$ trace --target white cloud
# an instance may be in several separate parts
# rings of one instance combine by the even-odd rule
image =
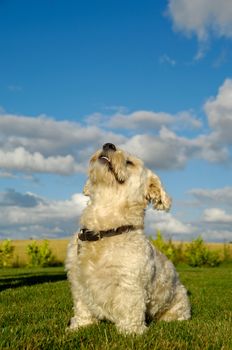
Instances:
[[[168,125],[172,123],[174,118],[170,115],[166,113],[157,113],[150,111],[137,111],[130,114],[119,114],[119,113],[112,116],[111,117],[108,123],[108,127],[115,128],[137,129],[148,130],[151,128],[154,130],[160,129],[161,125]]]
[[[90,155],[105,142],[112,142],[117,144],[126,140],[124,136],[107,131],[102,130],[95,126],[82,126],[78,123],[67,121],[57,121],[45,116],[34,117],[30,117],[7,114],[0,111],[0,165],[4,170],[8,170],[26,172],[33,172],[56,173],[66,175],[76,172],[81,172],[85,171]]]
[[[75,194],[68,200],[49,200],[45,198],[42,198],[34,194],[30,194],[30,197],[34,199],[31,203],[28,201],[29,195],[27,194],[14,193],[14,197],[21,199],[10,203],[11,205],[1,206],[0,217],[0,237],[4,238],[9,237],[19,238],[34,237],[38,234],[38,236],[45,235],[45,234],[49,237],[54,235],[58,236],[71,235],[73,231],[78,229],[78,220],[80,215],[88,200],[84,195],[79,193]],[[25,204],[25,200],[27,200],[27,207]]]
[[[17,192],[13,189],[8,189],[7,191],[0,193],[0,207],[3,206],[7,207],[10,206],[30,207],[34,207],[38,205],[41,201],[41,199],[37,196],[36,196],[32,193],[26,192],[28,193],[22,194]]]
[[[196,35],[198,39],[199,45],[198,51],[195,57],[196,60],[202,59],[209,47],[209,42],[211,37],[221,37],[232,38],[232,4],[230,0],[193,0],[195,1],[187,0],[169,0],[168,5],[168,13],[173,22],[174,30],[181,32],[188,36]]]
[[[195,228],[191,224],[187,224],[181,221],[176,218],[170,213],[155,211],[153,209],[149,208],[146,213],[145,222],[146,231],[148,235],[155,236],[158,230],[160,230],[164,236],[168,237],[172,237],[174,239],[186,238],[185,239],[191,238],[191,235],[195,232]]]
[[[176,137],[172,138],[165,135],[164,134],[169,131],[163,129],[159,136],[141,135],[137,135],[131,138],[125,143],[121,146],[129,152],[134,154],[141,158],[145,162],[148,167],[159,169],[174,169],[184,167],[187,160],[187,156],[185,147],[180,143]]]
[[[202,236],[205,241],[212,242],[232,242],[232,234],[231,230],[221,229],[214,229],[210,228],[203,233]]]
[[[223,210],[219,208],[208,208],[207,210],[206,208],[203,214],[203,220],[206,222],[212,223],[227,224],[231,224],[232,222],[232,214],[228,214]],[[231,233],[231,239],[232,237],[232,231]]]
[[[184,111],[180,112],[175,115],[170,114],[165,112],[158,112],[143,110],[139,110],[131,113],[118,112],[110,116],[107,116],[99,114],[95,114],[88,117],[88,123],[97,123],[103,127],[107,128],[118,129],[125,129],[142,132],[143,131],[149,132],[152,131],[153,133],[158,130],[164,126],[179,130],[188,129],[199,129],[202,125],[201,121],[194,116],[191,111]]]
[[[219,89],[217,96],[215,98],[211,98],[205,103],[204,108],[207,115],[208,116],[209,126],[216,131],[218,139],[222,143],[227,143],[232,144],[232,79],[226,79],[223,84]]]
[[[222,188],[218,189],[192,189],[192,190],[188,192],[193,195],[199,202],[203,204],[205,203],[207,204],[212,203],[216,205],[227,205],[232,207],[232,187],[227,186],[227,187]]]
[[[211,33],[218,36],[232,37],[232,5],[230,1],[226,0],[196,0],[192,1],[188,0],[169,0],[168,8],[169,12],[174,24],[174,28],[187,34],[196,34],[199,40],[207,40]]]
[[[210,128],[208,132],[202,129],[202,122],[196,118],[192,112],[184,111],[173,115],[169,113],[139,110],[131,113],[119,112],[109,116],[98,114],[97,119],[97,126],[91,124],[96,118],[87,117],[86,123],[79,124],[75,122],[54,120],[45,116],[31,117],[13,115],[0,112],[0,166],[5,174],[10,172],[14,176],[14,171],[25,173],[54,173],[66,175],[85,171],[91,154],[106,142],[111,142],[142,158],[147,166],[157,169],[176,169],[184,167],[190,159],[203,159],[208,162],[227,163],[231,161],[230,149],[229,147],[232,142],[232,80],[227,79],[220,88],[216,97],[209,99],[204,106]],[[191,132],[192,137],[182,136],[186,130]]]
[[[201,135],[191,139],[179,136],[174,132],[164,127],[159,130],[159,135],[155,136],[146,134],[133,136],[121,145],[121,147],[143,159],[147,166],[157,169],[174,169],[183,168],[190,159],[203,159],[212,163],[226,163],[230,158],[229,151],[226,147],[222,147],[219,139],[212,134],[206,135]]]
[[[9,170],[14,170],[26,172],[36,172],[55,173],[63,175],[68,175],[73,173],[81,169],[75,162],[73,157],[69,155],[63,157],[61,156],[49,157],[45,158],[42,154],[38,152],[32,153],[29,152],[22,147],[18,147],[12,151],[4,151],[0,150],[0,167]]]
[[[72,149],[73,151],[80,145],[88,148],[90,144],[97,144],[96,140],[101,140],[111,136],[115,142],[122,141],[123,137],[122,136],[113,134],[109,132],[107,133],[95,126],[83,126],[76,122],[54,120],[44,115],[36,117],[31,117],[2,113],[0,116],[0,144],[3,143],[9,148],[11,147],[15,148],[21,146],[26,148],[31,152],[39,151],[40,152],[47,156]]]

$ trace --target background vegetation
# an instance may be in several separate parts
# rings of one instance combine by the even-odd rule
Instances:
[[[176,265],[184,263],[192,267],[198,267],[207,266],[214,267],[219,265],[223,262],[228,262],[232,261],[232,245],[224,243],[220,245],[212,244],[206,244],[203,240],[201,236],[198,237],[189,243],[180,243],[174,242],[170,239],[166,242],[159,230],[157,233],[156,239],[151,239],[151,242],[162,252]]]
[[[25,240],[13,241],[7,240],[0,242],[0,267],[44,266],[58,266],[63,264],[65,259],[67,249],[68,241],[67,239],[60,239],[55,240]],[[209,266],[213,267],[217,266],[223,262],[228,262],[232,261],[232,244],[220,243],[205,243],[200,236],[191,242],[189,243],[182,243],[174,242],[170,239],[166,241],[159,230],[157,233],[156,240],[151,238],[151,242],[172,261],[176,265],[184,263],[192,267]]]

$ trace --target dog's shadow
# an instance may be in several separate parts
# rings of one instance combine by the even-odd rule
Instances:
[[[44,283],[61,281],[66,280],[66,274],[64,270],[60,268],[55,271],[52,271],[44,269],[44,271],[39,270],[39,271],[35,269],[34,272],[31,268],[30,271],[26,271],[26,270],[22,272],[21,273],[16,271],[15,274],[6,274],[0,278],[0,292],[5,290],[8,289],[13,289],[18,288],[24,286],[30,286]]]

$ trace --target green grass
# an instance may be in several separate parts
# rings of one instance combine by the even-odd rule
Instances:
[[[232,284],[232,265],[215,268],[194,268],[179,267],[178,269],[183,282],[189,290],[192,307],[192,317],[191,321],[165,323],[165,322],[151,323],[148,332],[142,336],[132,337],[126,337],[117,333],[115,326],[108,322],[101,322],[98,326],[93,326],[71,333],[66,333],[65,329],[72,314],[72,302],[69,288],[63,268],[25,269],[4,269],[0,270],[1,275],[0,280],[0,349],[9,349],[13,350],[24,349],[63,349],[81,349],[114,350],[127,349],[149,350],[157,349],[174,350],[190,349],[197,350],[232,349],[232,300],[231,296]]]

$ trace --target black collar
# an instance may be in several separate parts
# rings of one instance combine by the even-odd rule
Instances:
[[[114,229],[110,229],[105,231],[101,231],[95,232],[97,231],[92,231],[86,228],[82,228],[78,234],[78,238],[82,241],[97,241],[105,237],[111,237],[117,235],[119,235],[125,232],[128,232],[139,228],[132,225],[125,225]]]

